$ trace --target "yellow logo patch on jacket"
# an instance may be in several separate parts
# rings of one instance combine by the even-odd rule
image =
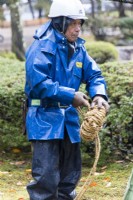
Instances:
[[[82,68],[82,62],[76,62],[76,67],[81,68]]]

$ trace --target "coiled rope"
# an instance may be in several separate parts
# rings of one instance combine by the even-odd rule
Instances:
[[[94,174],[96,170],[97,164],[100,156],[101,146],[100,141],[99,134],[98,134],[102,127],[104,122],[105,122],[106,112],[105,108],[103,107],[99,109],[96,105],[94,108],[90,108],[90,106],[89,105],[87,113],[84,116],[84,114],[81,109],[82,108],[78,108],[79,113],[84,117],[83,121],[81,125],[80,134],[81,134],[81,138],[86,141],[95,141],[95,160],[92,168],[87,178],[80,191],[76,197],[75,200],[81,200],[86,191],[87,191],[88,187],[92,181]]]

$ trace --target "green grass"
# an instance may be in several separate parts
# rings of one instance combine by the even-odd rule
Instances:
[[[0,200],[28,200],[29,198],[26,190],[26,186],[32,179],[30,170],[31,168],[31,153],[21,151],[17,153],[13,153],[13,149],[9,152],[4,152],[0,153],[0,158],[1,156],[0,163]],[[130,162],[121,161],[119,162],[113,161],[112,163],[108,163],[98,166],[95,174],[92,178],[92,183],[89,185],[87,185],[87,190],[82,198],[82,200],[122,200],[132,168],[132,163]],[[83,170],[81,179],[77,187],[77,193],[81,192],[82,186],[84,184],[89,173],[91,168],[86,166],[88,165],[86,163],[84,167],[83,165]]]
[[[103,168],[98,168],[97,171],[93,177],[92,182],[88,187],[83,199],[104,200],[122,200],[122,199],[124,196],[125,191],[128,180],[131,172],[132,164],[133,163],[129,163],[123,162],[121,163],[117,163],[107,164],[106,169],[104,170],[101,169]],[[78,191],[81,191],[81,186],[83,185],[89,172],[89,169],[87,168],[83,168],[83,178],[82,177],[79,183],[79,186],[77,187]]]
[[[12,152],[5,153],[1,153],[0,168],[0,200],[18,200],[22,198],[22,200],[27,200],[29,199],[28,196],[26,189],[26,187],[27,183],[31,181],[32,179],[30,171],[31,167],[31,153],[23,153],[25,152],[16,153],[16,154],[11,151]]]

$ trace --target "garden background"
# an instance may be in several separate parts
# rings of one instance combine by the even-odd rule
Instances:
[[[99,134],[102,149],[96,172],[91,183],[88,186],[87,192],[82,199],[88,200],[119,200],[123,199],[131,172],[133,160],[133,27],[133,14],[132,12],[133,4],[127,3],[122,3],[113,1],[87,0],[83,1],[86,11],[88,17],[82,30],[81,35],[86,41],[85,45],[90,56],[92,56],[101,69],[106,80],[110,107],[110,111],[106,118],[106,121],[103,128]],[[0,6],[0,200],[27,200],[28,196],[26,189],[26,184],[32,180],[31,173],[31,147],[26,137],[22,133],[22,111],[23,101],[25,97],[24,93],[25,71],[25,59],[24,54],[28,46],[33,40],[32,36],[35,30],[48,19],[46,18],[51,1],[46,1],[37,0],[33,2],[29,0],[25,4],[23,1],[9,0],[4,0]],[[83,173],[80,181],[77,187],[77,192],[79,192],[89,173],[93,164],[95,155],[95,142],[90,142],[82,141],[81,146],[83,165]],[[31,15],[28,20],[24,19],[24,12],[21,11],[25,8],[27,13]],[[79,90],[85,92],[85,85],[83,84]],[[9,10],[10,19],[7,19],[5,13]],[[80,115],[81,123],[83,119]],[[83,110],[84,114],[87,111]]]

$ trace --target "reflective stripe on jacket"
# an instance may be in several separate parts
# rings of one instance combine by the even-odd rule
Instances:
[[[46,99],[54,102],[55,101],[68,105],[68,108],[64,109],[56,107],[52,107],[30,106],[27,114],[26,123],[27,132],[29,140],[34,140],[63,139],[64,135],[64,127],[66,126],[70,139],[72,143],[80,142],[79,128],[80,128],[78,113],[76,109],[72,106],[72,102],[74,97],[75,91],[78,91],[81,83],[86,83],[86,89],[89,94],[91,98],[98,94],[104,95],[106,99],[106,88],[104,79],[99,68],[95,62],[88,54],[84,46],[85,41],[80,38],[77,39],[76,44],[76,48],[74,53],[68,64],[68,50],[67,41],[65,37],[60,33],[53,29],[50,21],[38,29],[35,36],[34,35],[35,40],[32,45],[28,48],[26,55],[26,77],[25,92],[28,98],[33,99]]]

